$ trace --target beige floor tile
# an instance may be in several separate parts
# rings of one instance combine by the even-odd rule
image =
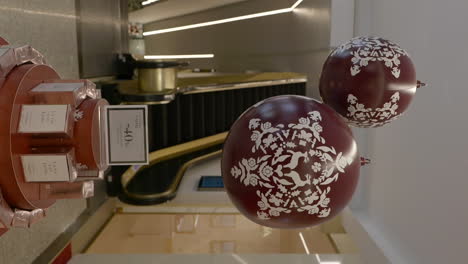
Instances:
[[[154,253],[225,253],[252,254],[296,253],[301,254],[308,253],[330,254],[337,253],[334,245],[322,226],[298,230],[288,230],[272,229],[255,224],[239,214],[220,215],[204,214],[116,214],[89,248],[87,253],[143,253],[147,254]],[[346,240],[348,235],[342,232],[338,238],[341,248],[350,251],[350,240]],[[333,230],[340,230],[340,224],[336,222],[331,224]]]

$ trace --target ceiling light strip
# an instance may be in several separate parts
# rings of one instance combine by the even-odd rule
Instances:
[[[214,56],[214,54],[184,54],[182,55],[146,55],[145,54],[144,59],[181,59],[200,58],[213,58]]]
[[[161,0],[146,0],[148,1],[144,1],[140,4],[144,5],[142,6],[146,5],[160,1]]]
[[[304,0],[299,0],[293,4],[290,8],[286,8],[258,13],[246,15],[213,21],[194,24],[189,25],[170,28],[158,30],[144,32],[142,35],[147,36],[166,33],[184,30],[221,24],[226,23],[243,20],[266,16],[274,15],[284,13],[291,12]]]
[[[302,2],[303,2],[303,0],[299,0],[297,1],[290,7],[292,11],[293,10]]]

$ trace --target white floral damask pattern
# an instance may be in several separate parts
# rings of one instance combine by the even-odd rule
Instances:
[[[333,51],[332,55],[342,52],[346,50],[351,50],[352,59],[351,60],[353,64],[350,69],[351,75],[354,76],[360,72],[362,68],[367,66],[370,61],[383,61],[386,67],[390,68],[392,74],[395,78],[399,78],[400,74],[400,70],[399,68],[401,56],[408,56],[405,50],[401,49],[398,45],[390,41],[376,37],[357,37],[352,39],[348,42],[343,44]]]
[[[76,166],[77,169],[80,170],[87,170],[88,168],[89,167],[85,164],[77,163]]]
[[[83,111],[79,110],[75,110],[74,115],[74,120],[77,121],[81,120],[82,119],[84,114]]]
[[[293,211],[326,218],[331,212],[329,194],[331,190],[330,184],[337,181],[347,166],[351,164],[353,160],[339,152],[332,146],[327,145],[321,134],[324,130],[320,123],[322,117],[318,111],[312,111],[305,117],[299,118],[298,123],[287,124],[287,129],[284,124],[278,124],[274,126],[269,122],[264,122],[257,118],[249,120],[249,128],[252,132],[250,140],[254,143],[251,149],[252,153],[261,153],[257,158],[249,157],[242,158],[237,164],[231,168],[231,175],[243,185],[257,188],[256,193],[259,199],[257,203],[258,208],[257,217],[264,220],[278,217],[282,214],[289,214]],[[305,166],[309,166],[315,177],[310,174],[301,175],[296,171],[298,165]]]
[[[398,102],[400,98],[399,92],[395,92],[391,97],[389,102],[384,103],[381,108],[365,108],[364,104],[359,103],[357,98],[353,95],[349,93],[347,100],[349,104],[347,116],[348,120],[348,123],[360,127],[377,127],[391,122],[396,119],[401,115],[396,111],[398,108]]]

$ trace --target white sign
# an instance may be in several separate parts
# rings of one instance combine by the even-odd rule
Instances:
[[[45,182],[66,181],[70,181],[70,172],[67,154],[61,155],[22,155],[21,159],[26,182]]]
[[[148,164],[148,153],[149,149],[148,144],[148,120],[147,105],[126,105],[110,105],[105,107],[105,119],[107,123],[105,129],[107,165],[125,165]]]
[[[67,123],[68,105],[23,105],[22,107],[20,121],[18,129],[19,133],[66,133]]]

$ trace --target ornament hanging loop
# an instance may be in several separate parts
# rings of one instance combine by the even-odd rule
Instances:
[[[370,158],[360,157],[360,162],[361,166],[363,166],[367,165],[371,163],[371,160],[369,159]]]
[[[420,88],[426,86],[426,83],[420,82],[422,81],[417,80],[417,86],[415,87]]]

